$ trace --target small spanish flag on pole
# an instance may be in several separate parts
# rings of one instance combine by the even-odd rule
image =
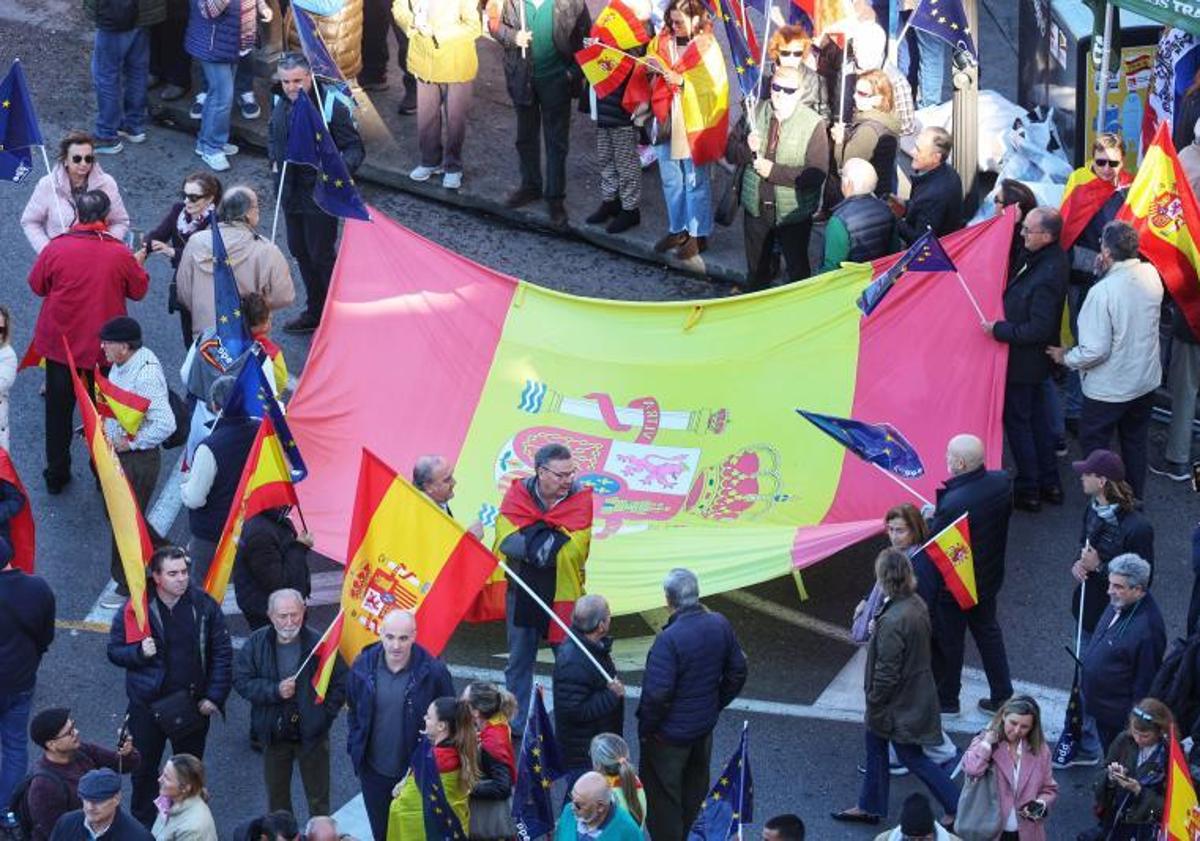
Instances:
[[[1200,806],[1185,756],[1172,725],[1171,732],[1168,764],[1166,772],[1166,791],[1161,828],[1163,841],[1196,841],[1200,836]]]
[[[946,586],[962,610],[968,610],[978,604],[978,596],[969,530],[967,512],[963,514],[919,549],[931,559],[943,577]]]
[[[317,663],[312,680],[312,685],[314,690],[317,703],[323,703],[339,654],[339,648],[341,641],[344,619],[344,612],[340,609],[335,618],[315,647],[311,656],[316,656]],[[299,671],[304,670],[302,665]]]
[[[33,341],[31,341],[20,361],[18,367],[18,372],[27,368],[45,368],[45,359],[35,348]]]
[[[135,436],[150,406],[150,399],[118,387],[105,377],[97,366],[94,372],[97,411],[100,416],[114,419],[128,435]]]

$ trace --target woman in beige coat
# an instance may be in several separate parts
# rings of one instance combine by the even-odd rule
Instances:
[[[160,796],[156,802],[160,812],[151,830],[156,841],[219,841],[212,815],[207,803],[208,793],[205,787],[205,773],[203,763],[192,754],[175,754],[167,761],[159,778]]]

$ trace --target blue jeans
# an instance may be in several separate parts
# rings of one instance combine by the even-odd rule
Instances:
[[[941,103],[947,58],[948,46],[945,42],[933,35],[919,29],[915,31],[918,48],[918,67],[919,93],[916,106],[922,108]]]
[[[224,145],[228,143],[234,90],[234,79],[237,66],[237,62],[216,62],[200,61],[206,94],[197,141],[197,149],[204,154],[214,154],[222,152]]]
[[[516,595],[514,591],[517,585],[509,583],[506,595],[506,630],[509,650],[507,664],[505,668],[505,686],[517,700],[518,709],[509,723],[515,735],[524,733],[531,702],[533,683],[533,671],[540,640],[539,629],[514,625],[513,620]]]
[[[125,32],[96,31],[91,66],[92,78],[96,93],[98,111],[95,126],[95,136],[101,140],[115,140],[119,129],[135,135],[145,129],[147,115],[147,89],[149,69],[149,35],[146,27],[138,27]]]
[[[26,774],[28,763],[28,726],[34,689],[19,692],[0,694],[0,806],[6,810],[13,791]]]
[[[668,233],[679,233],[686,230],[693,237],[710,236],[713,226],[713,210],[711,197],[709,165],[695,166],[691,159],[671,160],[669,143],[655,146],[665,201],[668,213]]]
[[[888,766],[888,740],[875,734],[868,729],[865,733],[866,755],[866,770],[857,806],[867,813],[887,817],[890,777]],[[926,756],[919,745],[892,743],[898,758],[911,772],[927,786],[942,806],[946,814],[956,815],[959,793],[947,772]]]
[[[234,97],[239,97],[244,93],[253,91],[254,72],[253,53],[249,53],[239,58],[234,80]],[[207,82],[205,78],[202,82],[202,90],[207,93]]]

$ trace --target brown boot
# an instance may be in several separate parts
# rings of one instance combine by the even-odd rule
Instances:
[[[664,253],[672,249],[685,243],[690,237],[689,233],[685,230],[677,233],[670,233],[659,240],[654,246],[655,253]]]
[[[676,249],[675,254],[676,258],[683,261],[689,260],[698,256],[701,250],[699,237],[690,237]]]

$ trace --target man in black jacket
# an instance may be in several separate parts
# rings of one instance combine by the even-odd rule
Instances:
[[[962,228],[963,206],[962,182],[957,173],[947,162],[952,146],[951,135],[944,129],[932,126],[924,128],[918,136],[912,162],[914,172],[910,197],[906,206],[891,198],[893,210],[899,218],[897,232],[905,245],[910,245],[930,228],[939,237]]]
[[[246,521],[239,540],[233,568],[236,601],[252,631],[269,625],[268,600],[274,592],[288,588],[298,591],[302,599],[307,599],[311,592],[308,558],[314,539],[307,532],[298,535],[288,516],[288,506],[266,509]]]
[[[1004,294],[1004,320],[983,323],[983,329],[997,340],[1010,346],[1008,361],[1003,421],[1016,466],[1014,507],[1031,512],[1039,511],[1043,500],[1058,505],[1064,500],[1058,471],[1054,437],[1045,406],[1045,384],[1052,372],[1052,362],[1045,352],[1046,347],[1058,344],[1069,266],[1065,252],[1057,245],[1062,227],[1061,215],[1055,208],[1042,207],[1029,211],[1020,228],[1024,246],[1015,265],[1010,268],[1010,279]]]
[[[120,776],[111,769],[101,768],[87,772],[79,781],[78,794],[82,804],[81,809],[63,814],[56,823],[50,836],[51,841],[152,841],[153,837],[149,831],[120,808],[122,797]]]
[[[553,689],[555,728],[564,764],[567,769],[567,790],[584,773],[591,770],[590,745],[594,735],[607,732],[620,735],[623,731],[625,688],[620,680],[606,681],[600,672],[575,643],[568,639],[558,646],[553,677]],[[573,632],[587,650],[610,675],[615,675],[616,669],[611,656],[612,641],[609,635],[611,616],[607,601],[601,595],[589,594],[580,598],[574,606],[571,622]]]
[[[323,702],[318,700],[311,681],[320,663],[314,656],[300,669],[307,654],[316,646],[321,634],[305,624],[305,602],[300,593],[293,589],[279,589],[270,594],[268,612],[271,625],[254,631],[236,657],[233,680],[236,692],[250,702],[253,735],[263,744],[263,767],[269,811],[286,810],[292,813],[291,786],[293,764],[298,764],[310,815],[328,815],[330,802],[330,752],[329,731],[345,700],[345,664],[337,657]]]
[[[150,634],[142,639],[136,627],[126,627],[126,610],[118,611],[113,619],[107,651],[110,662],[126,670],[129,730],[143,758],[138,770],[133,775],[131,814],[149,828],[159,813],[153,801],[158,794],[157,774],[166,742],[170,739],[173,753],[188,753],[203,759],[210,717],[221,710],[231,688],[232,666],[232,645],[220,606],[206,592],[190,584],[188,555],[178,547],[168,546],[156,550],[150,559],[151,585],[148,592],[147,621]],[[176,724],[164,723],[155,714],[155,707],[166,714]],[[189,715],[191,705],[199,715]]]
[[[336,256],[338,218],[324,212],[311,197],[318,176],[312,167],[298,165],[288,167],[280,188],[287,231],[288,248],[299,266],[306,290],[306,310],[283,327],[286,332],[311,333],[319,325]],[[279,63],[278,76],[282,91],[272,111],[269,124],[268,149],[273,172],[277,173],[282,169],[286,156],[293,104],[301,95],[310,97],[314,108],[320,110],[321,106],[314,90],[314,81],[308,61],[301,53],[286,53]],[[357,171],[365,156],[365,149],[348,108],[336,99],[326,124],[351,176]]]
[[[984,444],[976,436],[963,434],[952,438],[948,446],[946,460],[951,476],[937,492],[937,504],[932,514],[930,533],[936,535],[964,513],[968,515],[978,603],[967,611],[962,610],[943,582],[939,591],[933,613],[934,631],[940,643],[933,661],[933,669],[943,714],[956,715],[960,712],[959,698],[964,653],[965,631],[969,628],[979,650],[990,689],[990,698],[979,699],[980,710],[993,714],[1013,693],[1005,646],[996,613],[996,600],[1003,582],[1008,523],[1012,507],[1011,480],[1006,472],[986,470]]]

